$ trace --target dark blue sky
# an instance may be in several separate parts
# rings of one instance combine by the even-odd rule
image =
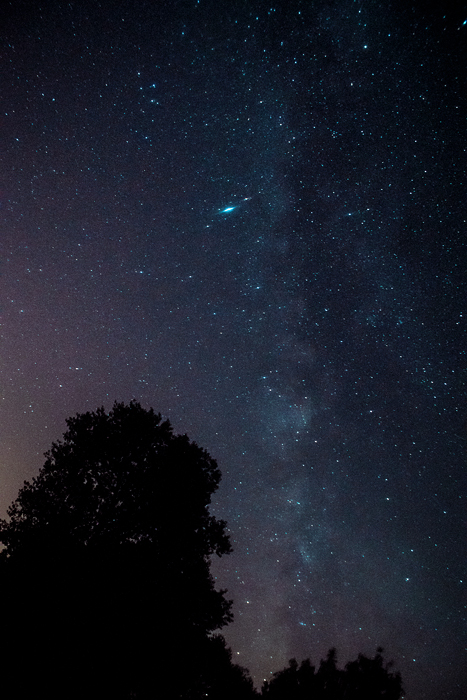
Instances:
[[[401,671],[409,699],[461,699],[466,682],[465,371],[466,264],[465,135],[466,17],[452,6],[431,10],[428,3],[328,2],[123,2],[117,3],[12,3],[2,28],[1,121],[3,172],[0,188],[1,303],[0,506],[2,517],[24,479],[38,473],[46,449],[64,433],[66,416],[134,398],[170,418],[177,432],[186,432],[217,459],[224,477],[212,511],[228,521],[235,552],[213,566],[220,583],[234,600],[235,621],[225,633],[238,661],[250,669],[258,685],[294,656],[318,661],[334,645],[341,663],[381,646]]]

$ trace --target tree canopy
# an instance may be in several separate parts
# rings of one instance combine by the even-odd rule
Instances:
[[[214,459],[185,435],[175,435],[169,422],[134,401],[127,405],[117,402],[108,414],[103,408],[68,419],[63,440],[53,444],[37,477],[25,483],[8,511],[9,520],[0,521],[0,541],[5,546],[0,556],[1,587],[13,603],[6,621],[12,636],[2,650],[3,660],[9,659],[9,670],[5,677],[25,687],[18,697],[26,697],[32,688],[47,687],[49,697],[59,697],[67,684],[66,697],[71,697],[151,697],[158,673],[173,673],[172,688],[165,697],[186,695],[195,682],[179,665],[182,650],[196,658],[195,649],[207,644],[211,633],[231,621],[230,604],[222,591],[216,591],[209,567],[211,554],[222,555],[231,551],[225,522],[210,515],[208,506],[222,476]],[[21,674],[12,648],[20,646],[35,670],[33,687]]]
[[[62,539],[69,544],[107,546],[141,542],[149,543],[167,554],[166,545],[177,543],[177,559],[182,551],[206,557],[213,553],[220,555],[230,552],[229,539],[225,532],[225,523],[210,516],[207,507],[222,477],[215,461],[185,435],[174,435],[169,421],[162,422],[160,414],[144,409],[135,401],[128,405],[116,403],[108,414],[103,408],[67,419],[68,429],[62,442],[54,443],[38,476],[23,486],[16,500],[8,510],[9,522],[0,521],[0,539],[8,556],[37,545],[45,547]]]
[[[258,695],[246,670],[232,662],[232,654],[217,631],[233,619],[224,591],[216,590],[210,571],[210,557],[232,551],[225,523],[209,514],[209,504],[222,476],[214,459],[185,435],[175,435],[169,422],[134,401],[129,404],[115,403],[110,413],[103,408],[69,418],[63,440],[53,444],[39,473],[31,482],[25,482],[7,512],[8,519],[0,521],[0,592],[4,601],[0,642],[0,694],[3,700],[25,700],[40,696],[55,700],[103,700],[148,700],[156,698],[194,700],[254,700]],[[402,694],[401,679],[382,658],[380,648],[373,659],[361,655],[342,670],[337,668],[336,651],[332,649],[316,671],[308,659],[299,664],[294,659],[261,688],[264,700],[399,700]]]
[[[346,664],[344,669],[338,669],[336,649],[331,649],[316,671],[308,658],[299,665],[295,659],[291,659],[288,667],[274,674],[272,680],[264,683],[261,696],[267,700],[376,700],[382,698],[386,700],[399,700],[402,696],[403,692],[400,674],[391,672],[392,663],[383,663],[382,648],[378,648],[374,658],[368,658],[360,653],[356,660]]]

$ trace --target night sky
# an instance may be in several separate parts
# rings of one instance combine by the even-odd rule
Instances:
[[[380,645],[395,662],[411,700],[464,699],[467,684],[465,467],[466,459],[466,109],[467,10],[447,4],[337,0],[333,2],[172,0],[168,2],[13,2],[1,20],[1,119],[0,246],[1,294],[0,515],[44,462],[43,453],[64,433],[66,417],[133,398],[158,411],[218,460],[224,478],[212,504],[212,514],[227,519],[235,553],[214,563],[213,572],[234,602],[235,622],[224,631],[236,661],[249,668],[258,686],[293,657],[317,662],[335,645],[341,664]],[[177,483],[171,496],[177,511]]]

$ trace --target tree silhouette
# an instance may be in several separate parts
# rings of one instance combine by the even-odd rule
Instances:
[[[358,657],[356,661],[347,663],[345,669],[346,689],[348,700],[373,700],[373,698],[385,698],[385,700],[399,700],[403,693],[401,678],[399,673],[392,673],[390,670],[393,664],[390,662],[384,665],[382,655],[383,649],[379,647],[374,658],[370,659],[361,654]]]
[[[224,638],[220,635],[214,635],[207,640],[207,644],[197,650],[197,655],[193,661],[202,672],[198,674],[200,685],[198,689],[200,697],[207,698],[211,700],[258,700],[259,695],[254,689],[252,681],[246,669],[232,662],[232,652],[226,645]]]
[[[335,648],[330,650],[325,660],[321,660],[317,673],[308,658],[299,665],[295,659],[290,660],[288,667],[274,674],[272,680],[263,684],[262,695],[267,700],[382,700],[399,700],[402,696],[403,692],[400,674],[391,672],[392,663],[383,664],[382,649],[378,648],[376,655],[371,659],[360,654],[356,661],[347,663],[344,670],[337,669],[337,657]]]
[[[207,680],[209,654],[219,655],[219,645],[210,639],[211,633],[231,621],[230,604],[222,591],[216,591],[209,567],[211,555],[231,552],[225,522],[209,515],[208,506],[221,478],[216,462],[186,436],[174,435],[169,422],[137,403],[116,403],[108,414],[103,408],[68,419],[63,441],[54,443],[38,476],[25,484],[8,510],[9,520],[0,521],[0,541],[5,546],[0,556],[0,586],[9,606],[3,617],[3,628],[10,634],[0,642],[0,686],[2,698],[42,696],[52,698],[153,698],[164,685],[164,698],[197,697]],[[199,649],[205,649],[204,667],[199,661]]]

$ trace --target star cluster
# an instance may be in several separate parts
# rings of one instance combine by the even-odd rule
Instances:
[[[177,432],[186,432],[218,460],[224,479],[211,510],[228,521],[235,553],[212,564],[218,582],[234,600],[235,622],[224,632],[238,662],[250,668],[258,686],[293,656],[317,661],[336,645],[341,663],[381,646],[401,671],[409,699],[459,698],[466,683],[465,460],[465,336],[466,264],[465,241],[465,16],[429,6],[343,2],[215,3],[205,0],[134,4],[125,0],[112,9],[105,3],[43,3],[32,12],[26,3],[11,3],[3,24],[2,101],[3,178],[0,184],[1,250],[1,505],[3,514],[24,479],[38,473],[44,451],[63,433],[67,416],[134,398],[169,417]]]

